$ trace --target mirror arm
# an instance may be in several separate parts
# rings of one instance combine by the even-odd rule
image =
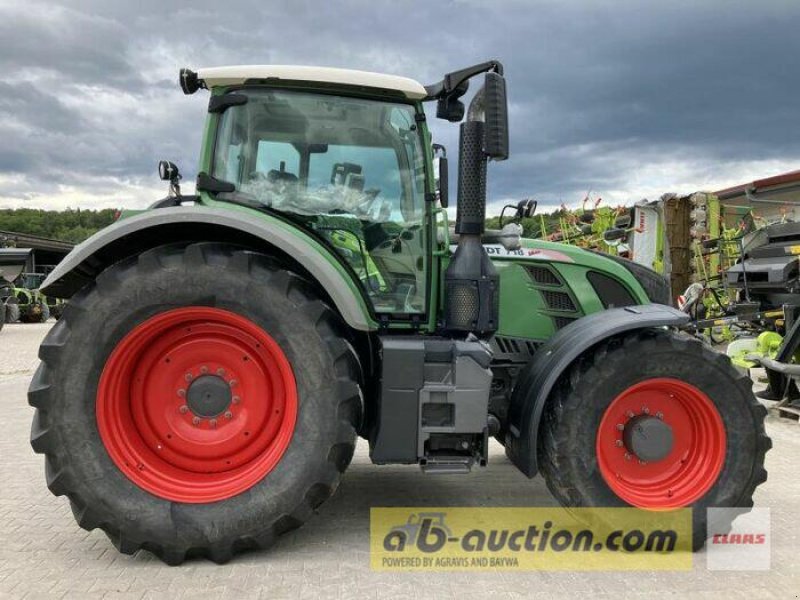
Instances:
[[[474,76],[483,72],[493,71],[503,76],[503,66],[498,60],[491,60],[486,62],[471,66],[445,75],[443,80],[425,87],[428,96],[423,100],[433,100],[459,92],[459,96],[466,92],[466,88],[461,86]]]

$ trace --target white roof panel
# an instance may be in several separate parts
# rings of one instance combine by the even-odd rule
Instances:
[[[399,91],[411,99],[422,99],[427,95],[424,86],[413,79],[391,75],[354,70],[324,67],[280,65],[246,65],[244,66],[233,66],[202,68],[197,71],[198,78],[204,81],[208,88],[241,84],[250,79],[282,79],[359,86]]]

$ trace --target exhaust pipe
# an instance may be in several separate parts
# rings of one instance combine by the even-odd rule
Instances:
[[[474,334],[480,337],[490,337],[497,330],[499,313],[499,275],[484,249],[481,238],[485,228],[486,204],[486,182],[487,166],[485,110],[486,85],[477,92],[470,104],[467,119],[460,127],[457,215],[455,229],[459,236],[459,242],[455,253],[445,274],[445,329],[454,334]],[[495,73],[487,73],[487,83],[490,75],[500,76]]]

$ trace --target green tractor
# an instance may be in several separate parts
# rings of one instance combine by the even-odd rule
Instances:
[[[485,230],[487,163],[509,155],[505,80],[501,63],[491,61],[451,73],[428,87],[404,77],[331,68],[262,66],[181,70],[179,80],[184,93],[211,92],[194,195],[182,195],[178,167],[162,160],[159,175],[170,184],[170,194],[139,214],[129,214],[77,247],[48,277],[42,290],[70,302],[40,347],[41,364],[30,386],[29,401],[36,410],[30,439],[35,452],[44,453],[48,488],[56,495],[67,495],[80,527],[103,529],[121,553],[147,549],[171,565],[197,555],[222,563],[240,550],[269,547],[280,534],[300,526],[336,489],[361,436],[375,464],[417,464],[429,475],[460,473],[488,466],[490,438],[498,439],[523,478],[543,474],[552,493],[565,507],[631,506],[657,510],[692,507],[695,517],[695,548],[706,540],[706,507],[750,507],[755,487],[766,480],[764,410],[730,360],[677,330],[689,317],[670,306],[668,282],[648,268],[573,247],[522,237],[514,222],[497,231]],[[460,124],[456,226],[448,227],[447,151],[432,142],[423,105],[434,102],[436,117]],[[462,102],[471,78],[484,78],[468,107]],[[517,217],[530,217],[531,204],[522,202]]]
[[[29,290],[35,302],[39,307],[42,322],[48,320],[51,316],[58,321],[63,311],[66,303],[63,299],[45,295],[40,289],[46,277],[46,274],[40,273],[24,273],[18,281],[25,290]],[[32,322],[39,322],[34,319]]]
[[[16,306],[18,311],[17,318],[21,323],[42,323],[48,320],[50,316],[50,310],[45,298],[38,290],[19,287],[14,289],[14,293],[16,300]]]
[[[29,248],[0,248],[0,329],[7,323],[16,322],[19,318],[19,311],[18,302],[15,292],[14,282],[24,270],[33,250]]]
[[[42,323],[47,321],[52,315],[53,308],[59,311],[64,302],[64,300],[46,296],[40,289],[46,275],[39,273],[23,273],[18,277],[17,282],[18,287],[14,288],[14,307],[9,307],[8,311],[14,319],[26,323]]]

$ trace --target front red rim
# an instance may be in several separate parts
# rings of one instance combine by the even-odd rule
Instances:
[[[190,307],[171,310],[150,318],[130,331],[111,353],[100,378],[96,401],[98,432],[116,466],[136,485],[161,498],[178,502],[205,503],[227,499],[248,490],[274,469],[290,444],[297,416],[296,382],[288,359],[274,339],[250,320],[225,310],[207,307]],[[186,396],[193,382],[202,377],[223,385],[226,406],[217,414],[195,413]]]
[[[598,466],[605,481],[615,494],[630,505],[650,509],[688,506],[706,494],[717,480],[724,464],[726,449],[726,432],[721,416],[709,397],[691,384],[672,378],[653,378],[631,386],[614,399],[604,413],[597,433],[596,446]],[[656,416],[672,428],[673,445],[667,457],[654,462],[641,461],[624,446],[622,433],[626,424],[632,419],[643,415]]]

